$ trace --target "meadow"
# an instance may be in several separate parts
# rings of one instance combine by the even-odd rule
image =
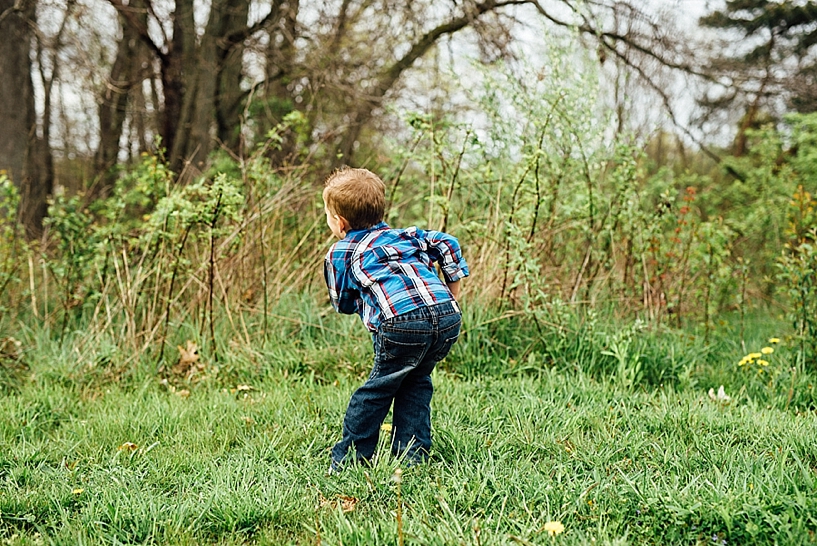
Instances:
[[[276,322],[266,343],[231,344],[219,362],[209,361],[188,345],[175,348],[176,368],[155,372],[152,360],[141,359],[124,371],[109,359],[90,360],[75,350],[45,343],[25,360],[37,363],[15,375],[7,357],[0,408],[0,543],[12,545],[57,544],[470,544],[805,544],[817,541],[817,418],[812,377],[773,379],[784,359],[769,364],[766,381],[738,364],[741,354],[733,329],[704,347],[701,336],[644,330],[633,333],[629,347],[646,369],[657,355],[676,355],[678,376],[663,383],[629,382],[615,371],[619,362],[609,352],[609,323],[575,325],[576,337],[560,347],[556,336],[525,351],[523,340],[539,340],[528,322],[467,306],[464,339],[436,373],[433,407],[434,448],[429,464],[405,468],[384,449],[372,467],[352,467],[337,475],[327,475],[330,447],[338,437],[347,398],[369,371],[368,335],[356,319],[326,313],[325,302],[304,297],[288,303],[291,320]],[[768,345],[768,321],[754,319],[747,331],[750,345]],[[728,399],[708,394],[724,383]],[[782,342],[770,359],[787,351]],[[551,533],[555,521],[564,532]]]

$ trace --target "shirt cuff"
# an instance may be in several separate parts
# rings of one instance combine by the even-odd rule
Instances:
[[[447,283],[455,282],[470,275],[467,267],[463,268],[454,266],[446,269],[446,267],[441,268],[444,278]]]

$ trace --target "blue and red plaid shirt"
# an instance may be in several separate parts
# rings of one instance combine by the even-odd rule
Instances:
[[[403,230],[391,229],[384,221],[369,228],[351,231],[341,240],[332,245],[325,259],[324,272],[332,304],[338,312],[346,314],[359,314],[368,329],[374,333],[381,321],[422,307],[455,300],[445,284],[438,276],[433,264],[438,263],[446,282],[453,282],[470,275],[456,237],[437,231],[427,231],[413,227]]]

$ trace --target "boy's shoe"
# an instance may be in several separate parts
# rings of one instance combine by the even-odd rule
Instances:
[[[411,458],[406,458],[402,461],[402,465],[406,470],[410,469],[414,467],[423,465],[427,463],[427,458],[423,457],[409,457]]]
[[[338,474],[342,471],[342,467],[341,464],[333,460],[330,465],[330,466],[327,471],[327,476],[330,476]]]
[[[423,450],[415,450],[413,451],[405,450],[401,452],[393,452],[393,456],[398,459],[398,460],[403,467],[407,469],[420,465],[426,464],[430,458],[427,451]]]

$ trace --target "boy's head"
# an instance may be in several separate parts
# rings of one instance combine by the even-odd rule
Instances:
[[[323,196],[328,215],[338,216],[344,219],[348,224],[349,229],[364,229],[380,223],[383,219],[385,208],[385,186],[383,182],[377,175],[366,169],[343,167],[330,175],[326,181]]]

